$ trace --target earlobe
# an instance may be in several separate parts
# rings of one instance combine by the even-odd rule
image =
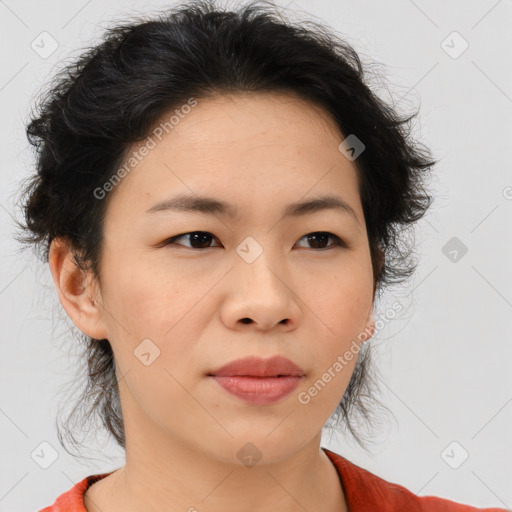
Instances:
[[[379,243],[378,248],[378,262],[379,276],[382,271],[385,263],[385,250]]]
[[[362,338],[362,342],[368,341],[375,333],[375,322],[371,313],[370,316],[367,321],[365,325],[364,333],[364,337]]]
[[[380,279],[385,263],[385,249],[379,244],[377,244],[376,251],[374,258],[375,261],[372,264],[374,276],[373,296],[375,300],[375,296],[377,289],[378,283]]]
[[[96,283],[90,271],[85,271],[79,268],[74,258],[71,246],[59,237],[52,241],[49,251],[49,266],[61,304],[77,328],[87,336],[98,339],[107,339],[107,333],[104,325],[99,296],[99,291],[96,287]]]

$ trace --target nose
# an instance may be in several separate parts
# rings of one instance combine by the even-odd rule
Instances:
[[[301,315],[300,300],[297,295],[300,291],[298,282],[294,282],[294,278],[281,260],[273,256],[269,250],[264,250],[255,260],[249,263],[241,257],[236,257],[228,279],[224,285],[228,287],[221,313],[223,322],[231,329],[243,329],[247,325],[251,325],[258,330],[267,331],[277,326],[282,330],[289,330],[297,327]]]

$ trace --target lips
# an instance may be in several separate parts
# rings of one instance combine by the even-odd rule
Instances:
[[[292,376],[297,377],[301,377],[305,375],[304,370],[287,358],[280,356],[276,356],[266,359],[253,356],[233,361],[225,365],[220,368],[209,373],[210,376],[227,377],[241,376],[242,377],[287,377]]]
[[[279,401],[289,395],[298,386],[305,374],[304,370],[288,359],[281,356],[275,356],[268,359],[262,359],[258,357],[250,357],[233,361],[207,375],[224,390],[241,400],[253,405],[268,405]]]

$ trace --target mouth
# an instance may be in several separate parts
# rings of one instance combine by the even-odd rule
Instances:
[[[246,374],[248,375],[237,374],[229,375],[207,374],[207,376],[214,377],[245,377],[257,379],[266,379],[275,378],[292,377],[290,376],[298,377],[298,375],[282,374],[284,375],[271,375],[265,376]]]
[[[248,376],[222,376],[214,375],[210,377],[224,390],[230,394],[248,403],[256,405],[265,405],[274,403],[288,396],[299,384],[304,377],[287,375],[270,377]]]
[[[289,395],[299,384],[305,376],[304,370],[290,360],[279,355],[268,359],[262,359],[254,356],[233,361],[216,370],[206,374],[225,391],[241,400],[254,405],[264,405],[274,403]]]
[[[265,359],[256,356],[252,356],[232,361],[218,369],[208,373],[209,376],[230,377],[242,377],[267,378],[272,377],[276,378],[291,377],[300,377],[305,376],[305,371],[289,359],[278,355]]]

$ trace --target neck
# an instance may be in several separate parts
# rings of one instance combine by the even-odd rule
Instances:
[[[145,436],[134,436],[132,440],[127,438],[126,465],[94,485],[85,493],[84,500],[88,512],[111,510],[158,512],[164,509],[170,512],[180,511],[199,512],[215,511],[232,512],[242,509],[254,512],[269,512],[278,509],[282,512],[315,511],[343,512],[347,510],[340,481],[336,469],[320,446],[320,434],[309,443],[287,457],[267,463],[259,462],[246,465],[229,460],[220,460],[207,454],[194,451],[191,447],[175,443],[156,441]]]

